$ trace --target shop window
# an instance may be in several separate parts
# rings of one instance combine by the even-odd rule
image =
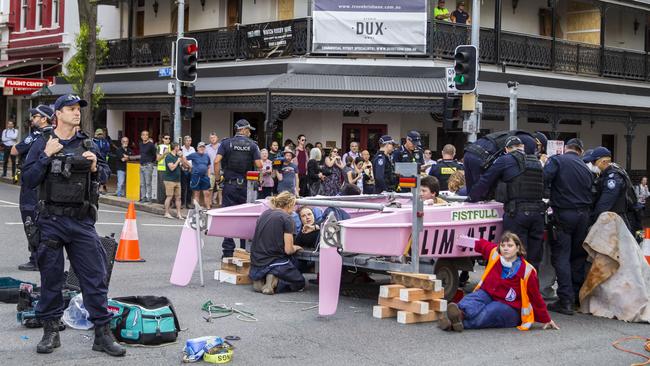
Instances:
[[[52,0],[52,27],[53,27],[59,24],[59,18],[60,4],[60,0]]]
[[[27,26],[29,13],[29,9],[28,0],[21,0],[21,12],[20,29],[21,31],[25,31]]]

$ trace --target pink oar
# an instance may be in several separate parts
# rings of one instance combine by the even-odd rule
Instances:
[[[180,286],[186,286],[191,280],[196,266],[198,262],[197,239],[196,230],[191,228],[187,222],[183,227],[179,242],[175,260],[170,279],[170,283]]]
[[[341,280],[342,264],[342,258],[335,247],[325,247],[321,246],[320,250],[319,269],[319,315],[324,316],[332,315],[336,312],[339,298],[339,293]]]

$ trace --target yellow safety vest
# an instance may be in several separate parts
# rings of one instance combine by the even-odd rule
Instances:
[[[160,171],[166,171],[166,167],[165,160],[166,156],[164,153],[162,157],[157,163],[157,170]],[[169,152],[170,150],[170,145],[168,144],[161,144],[157,146],[157,153],[161,152],[160,151],[160,147],[162,146],[166,146],[166,152]]]
[[[531,274],[535,270],[533,266],[524,259],[522,259],[525,265],[525,271],[524,278],[520,280],[522,301],[521,314],[521,325],[517,327],[519,330],[528,331],[534,322],[534,312],[531,304],[530,303],[527,291],[528,287],[528,281]],[[499,255],[496,247],[491,251],[487,265],[483,275],[480,281],[474,290],[477,291],[481,286],[489,273],[493,268],[495,264],[499,261],[501,256]]]

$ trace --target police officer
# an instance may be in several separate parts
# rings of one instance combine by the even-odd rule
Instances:
[[[601,213],[608,211],[616,213],[621,217],[632,234],[641,229],[633,216],[633,206],[636,200],[631,181],[626,171],[616,164],[612,162],[611,153],[606,147],[596,147],[591,154],[591,159],[596,171],[601,171],[596,184],[598,195],[594,207],[592,217],[592,222],[596,221]]]
[[[535,138],[528,132],[519,130],[513,130],[511,131],[500,131],[489,134],[466,146],[463,160],[465,172],[466,186],[467,192],[470,193],[473,187],[479,180],[481,176],[498,157],[504,153],[506,140],[511,136],[518,136],[525,146],[524,152],[528,155],[537,153],[537,143]]]
[[[456,149],[454,145],[448,144],[442,148],[442,159],[438,160],[437,164],[430,168],[429,175],[436,177],[438,179],[440,186],[440,190],[444,191],[448,190],[448,181],[450,176],[459,170],[464,170],[463,164],[459,162],[455,159]]]
[[[553,214],[552,225],[554,229],[551,242],[552,263],[556,273],[558,286],[557,291],[558,301],[549,305],[547,309],[569,315],[574,315],[573,305],[578,297],[578,293],[585,279],[587,254],[582,246],[588,232],[591,206],[593,202],[592,189],[593,180],[591,172],[581,158],[584,147],[581,140],[575,138],[566,142],[564,154],[551,156],[544,167],[545,189],[548,193]]]
[[[392,161],[392,157],[395,142],[391,136],[385,135],[379,138],[380,149],[373,159],[372,163],[373,169],[373,174],[375,178],[375,193],[381,193],[385,191],[392,192],[396,190],[397,180],[394,171],[394,164]]]
[[[216,178],[220,176],[221,167],[223,164],[224,185],[222,203],[222,207],[227,207],[245,203],[247,199],[247,192],[246,171],[261,169],[262,165],[260,151],[255,141],[250,138],[251,130],[255,130],[246,119],[241,119],[234,124],[237,132],[235,136],[223,140],[218,149],[216,157],[214,161],[214,169]],[[235,244],[233,238],[224,238],[222,245],[222,257],[232,257],[235,249]],[[245,246],[243,239],[240,245]]]
[[[24,225],[28,222],[25,228],[26,233],[28,237],[28,247],[30,251],[29,261],[18,266],[18,270],[29,271],[37,271],[38,267],[36,261],[36,250],[39,243],[32,241],[35,239],[31,232],[35,227],[35,211],[37,203],[37,189],[28,189],[21,181],[21,187],[19,199],[19,208],[21,213],[21,217]],[[11,154],[19,157],[19,161],[24,162],[27,154],[34,141],[44,133],[49,136],[51,129],[50,123],[54,112],[48,105],[40,105],[30,110],[32,132],[22,141],[12,147]]]
[[[528,260],[535,268],[539,268],[543,251],[543,239],[546,207],[543,201],[543,171],[542,164],[535,155],[524,154],[524,145],[521,139],[515,136],[511,136],[507,139],[505,148],[506,154],[496,159],[494,163],[481,177],[469,194],[470,201],[475,202],[486,199],[491,188],[498,182],[496,195],[497,200],[504,203],[503,229],[517,234],[522,241],[526,248]]]
[[[97,147],[85,133],[75,131],[79,127],[81,114],[80,109],[88,103],[74,95],[63,95],[56,100],[54,107],[58,126],[47,139],[39,137],[30,148],[24,167],[23,182],[29,190],[39,188],[39,199],[36,222],[40,232],[40,244],[37,251],[37,260],[41,275],[41,296],[35,309],[37,319],[43,323],[44,335],[37,347],[37,353],[49,353],[61,345],[58,330],[58,322],[63,313],[62,287],[64,280],[64,247],[79,279],[84,305],[89,314],[89,320],[94,323],[95,335],[92,350],[105,352],[113,356],[123,356],[126,350],[114,341],[109,326],[112,315],[107,309],[106,255],[94,226],[97,215],[99,185],[105,183],[111,171],[98,153]]]
[[[418,171],[419,172],[421,167],[424,163],[424,158],[423,151],[421,148],[422,145],[421,140],[421,136],[419,132],[413,130],[408,132],[405,143],[393,152],[393,163],[404,162],[416,162]]]

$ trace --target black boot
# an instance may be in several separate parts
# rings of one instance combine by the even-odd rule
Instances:
[[[561,299],[551,304],[547,305],[547,309],[550,311],[563,314],[566,315],[574,315],[573,305],[573,301]]]
[[[94,343],[92,348],[94,351],[98,351],[105,352],[112,356],[124,356],[126,353],[126,349],[115,341],[111,332],[108,324],[102,325],[95,325],[95,334]]]
[[[59,332],[59,320],[58,319],[54,320],[44,320],[43,323],[44,332],[43,336],[41,340],[37,346],[37,353],[52,353],[54,348],[57,348],[61,346]]]
[[[19,265],[18,268],[19,270],[24,271],[37,271],[39,270],[37,264],[36,264],[32,262],[27,262],[27,263]]]

